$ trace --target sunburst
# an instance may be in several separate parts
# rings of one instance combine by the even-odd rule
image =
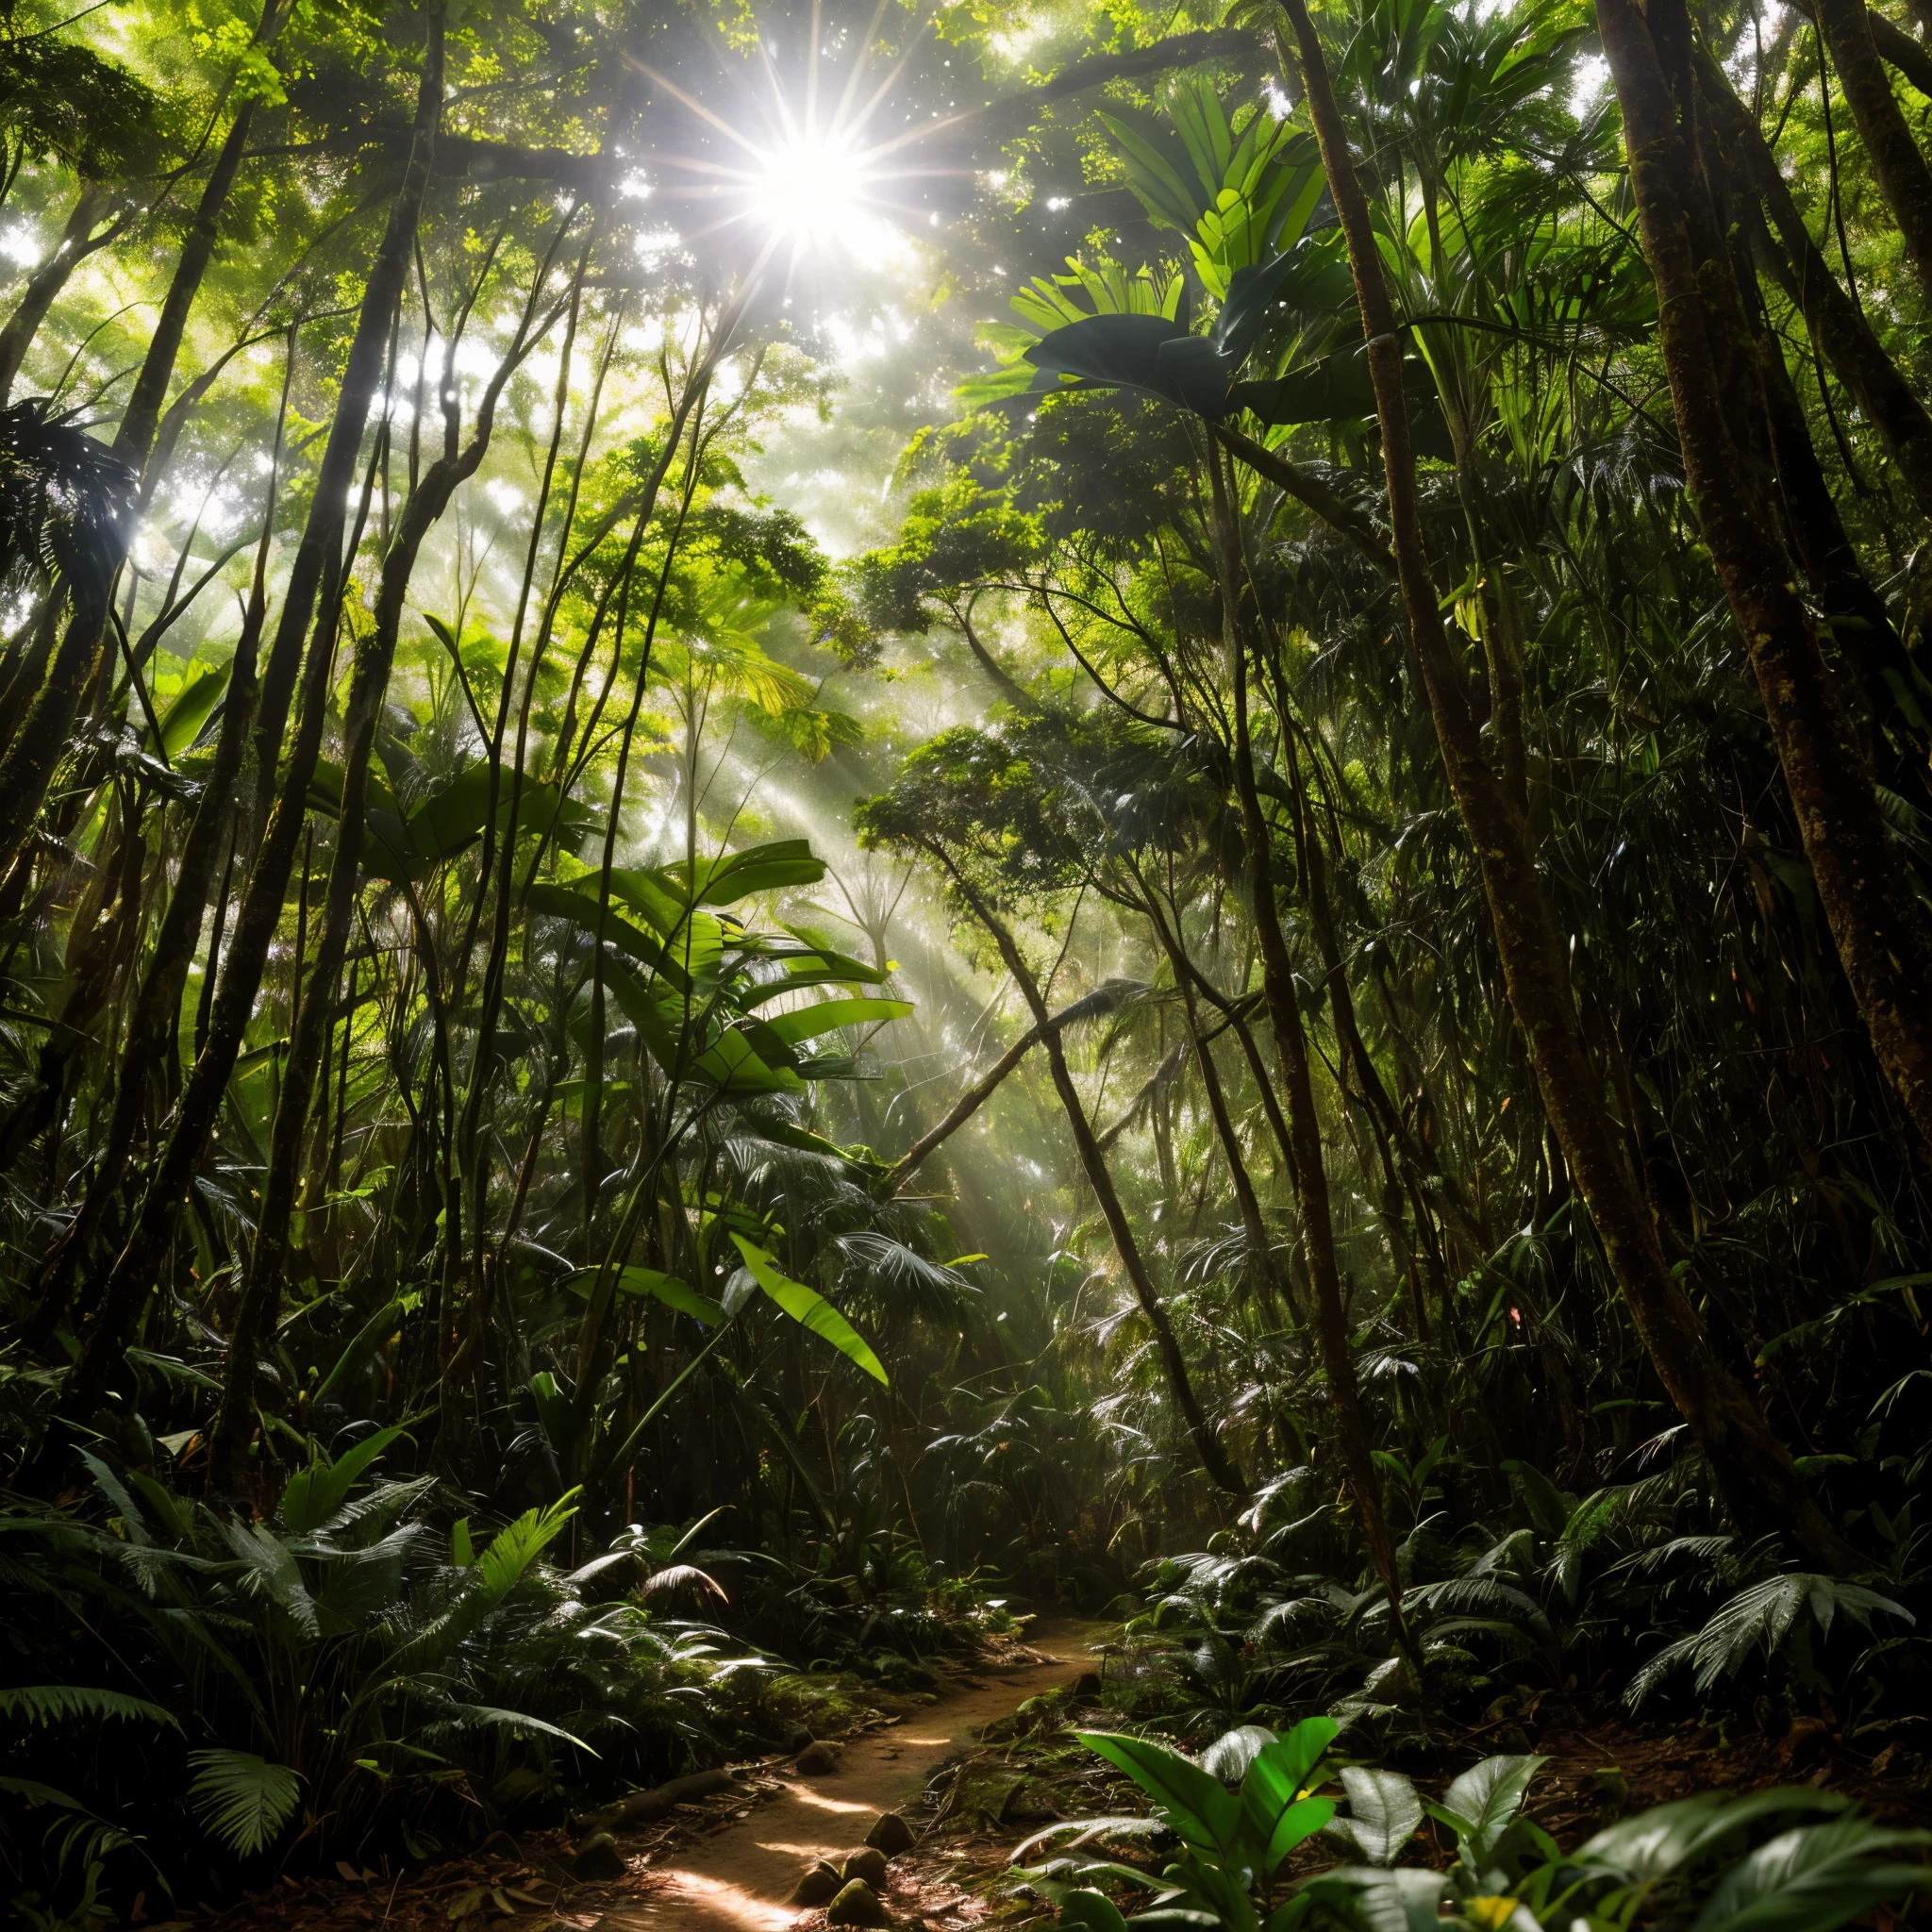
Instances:
[[[898,115],[901,126],[882,139],[877,128],[897,106],[900,83],[932,30],[931,16],[888,65],[874,57],[884,4],[874,14],[827,112],[822,100],[824,25],[820,6],[813,5],[809,51],[800,85],[788,86],[774,64],[774,45],[760,39],[757,51],[757,78],[721,58],[721,68],[742,111],[730,119],[641,59],[636,64],[726,145],[708,154],[659,149],[652,158],[654,201],[685,207],[696,219],[679,237],[688,245],[730,236],[754,245],[758,266],[779,262],[823,276],[828,270],[883,270],[908,251],[911,230],[937,225],[937,213],[915,199],[919,183],[939,176],[971,179],[969,167],[920,165],[912,150],[961,119],[955,111]]]

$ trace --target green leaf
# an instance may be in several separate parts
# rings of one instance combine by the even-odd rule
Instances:
[[[1577,1498],[1562,1491],[1548,1477],[1531,1464],[1516,1458],[1505,1459],[1502,1466],[1517,1482],[1524,1506],[1538,1532],[1548,1539],[1561,1535],[1578,1506]]]
[[[1406,1868],[1342,1867],[1323,1875],[1322,1885],[1346,1889],[1352,1893],[1357,1918],[1372,1932],[1438,1932],[1440,1904],[1451,1885],[1446,1874]]]
[[[1788,1811],[1843,1811],[1849,1801],[1829,1792],[1798,1788],[1776,1788],[1736,1798],[1724,1791],[1709,1791],[1655,1807],[1612,1824],[1591,1839],[1574,1855],[1577,1863],[1611,1872],[1624,1883],[1648,1885],[1695,1862],[1762,1817]]]
[[[405,1433],[402,1425],[391,1425],[363,1438],[332,1465],[318,1454],[310,1465],[291,1477],[282,1498],[281,1520],[287,1529],[299,1535],[320,1529],[340,1509],[355,1481],[392,1441]]]
[[[1336,1809],[1331,1800],[1302,1799],[1321,1760],[1341,1729],[1334,1718],[1320,1716],[1303,1720],[1286,1736],[1269,1744],[1257,1754],[1242,1781],[1241,1799],[1245,1830],[1261,1852],[1262,1870],[1270,1875],[1291,1849],[1328,1824]]]
[[[794,1045],[842,1026],[874,1024],[907,1017],[916,1009],[911,1002],[872,997],[853,997],[827,1001],[775,1016],[763,1023],[788,1045]]]
[[[190,1762],[198,1768],[189,1792],[211,1831],[240,1856],[249,1857],[263,1850],[278,1837],[296,1807],[301,1779],[296,1772],[254,1754],[229,1749],[209,1749],[190,1753]]]
[[[1349,1815],[1330,1827],[1333,1835],[1346,1840],[1371,1864],[1390,1867],[1419,1826],[1424,1815],[1422,1802],[1411,1781],[1397,1772],[1348,1765],[1339,1774],[1350,1805]]]
[[[546,1370],[533,1374],[527,1385],[538,1411],[539,1420],[553,1451],[560,1457],[568,1457],[579,1426],[579,1418],[574,1397],[559,1385],[553,1372]]]
[[[501,1531],[476,1559],[475,1568],[485,1602],[492,1605],[501,1601],[576,1513],[575,1499],[579,1492],[574,1488],[546,1507],[529,1509]]]
[[[868,1343],[829,1302],[803,1284],[791,1280],[779,1273],[769,1254],[736,1231],[730,1231],[730,1238],[739,1250],[750,1274],[766,1294],[790,1316],[830,1343],[880,1383],[889,1383],[888,1374]]]
[[[41,1726],[76,1722],[141,1721],[180,1730],[177,1719],[165,1708],[149,1701],[107,1689],[64,1685],[45,1685],[0,1689],[0,1714],[24,1725]]]
[[[232,664],[201,671],[187,680],[158,719],[162,749],[171,763],[191,748],[226,692],[232,671]]]
[[[313,1406],[318,1408],[334,1395],[338,1388],[397,1324],[406,1309],[401,1298],[392,1298],[376,1310],[347,1343],[313,1395]]]
[[[730,905],[758,892],[819,883],[826,874],[825,863],[813,856],[808,839],[774,841],[715,860],[699,860],[694,867],[668,867],[693,903],[714,906]]]
[[[1150,1740],[1117,1734],[1082,1732],[1078,1740],[1130,1776],[1160,1807],[1171,1827],[1189,1844],[1229,1860],[1235,1856],[1241,1836],[1241,1802],[1191,1757]]]
[[[1886,1829],[1856,1812],[1824,1824],[1793,1827],[1755,1850],[1724,1873],[1691,1926],[1691,1932],[1832,1932],[1857,1915],[1929,1881],[1927,1866],[1876,1857],[1873,1855],[1932,1844],[1932,1833]]]
[[[1453,1781],[1444,1794],[1443,1808],[1467,1822],[1468,1829],[1459,1833],[1463,1861],[1474,1870],[1486,1863],[1517,1814],[1529,1784],[1546,1759],[1537,1756],[1499,1756],[1485,1759]]]
[[[1059,1926],[1085,1928],[1085,1932],[1127,1932],[1127,1923],[1118,1908],[1102,1892],[1087,1890],[1067,1892],[1059,1901]]]
[[[626,1265],[618,1272],[618,1291],[636,1297],[655,1299],[710,1326],[724,1320],[724,1311],[718,1303],[693,1290],[678,1278],[641,1266]],[[600,1273],[599,1269],[581,1270],[565,1284],[574,1292],[587,1296]]]

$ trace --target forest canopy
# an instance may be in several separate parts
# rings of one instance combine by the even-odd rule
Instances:
[[[1810,1737],[1918,1788],[1931,1773],[1923,1533],[1932,1334],[1932,12],[1907,0],[1198,0],[1187,7],[651,0],[19,0],[0,21],[0,1833],[14,1908],[45,1928],[224,1907],[281,1874],[428,1859],[784,1743],[816,1698],[883,1692],[1040,1609],[1111,1616],[1131,1657],[1100,1752],[1174,1835],[1177,1864],[1029,1867],[1028,1909],[1110,1928],[1144,1880],[1151,1924],[1618,1924],[1658,1910],[1628,1844],[1562,1845],[1523,1816],[1535,1722]],[[1778,1932],[1827,1932],[1918,1884],[1917,1837],[1844,1811],[1786,1831],[1764,1796],[1673,1851],[1666,1907],[1728,1932],[1808,1859],[1826,1870]],[[1386,1761],[1461,1779],[1427,1803],[1460,1863],[1426,1897],[1394,1869],[1424,1802]]]

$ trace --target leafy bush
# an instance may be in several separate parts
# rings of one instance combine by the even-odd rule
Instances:
[[[1458,1775],[1439,1803],[1423,1797],[1401,1773],[1326,1761],[1339,1728],[1333,1719],[1309,1718],[1282,1739],[1257,1726],[1228,1733],[1199,1761],[1153,1740],[1089,1733],[1083,1741],[1132,1777],[1153,1803],[1153,1818],[1073,1820],[1032,1838],[1017,1856],[1071,1834],[1075,1846],[1154,1828],[1179,1840],[1179,1853],[1159,1871],[1072,1854],[1020,1872],[1024,1885],[1058,1905],[1060,1924],[1099,1932],[1220,1927],[1222,1932],[1291,1932],[1304,1925],[1339,1925],[1352,1932],[1424,1932],[1442,1924],[1479,1932],[1541,1932],[1551,1925],[1616,1932],[1664,1900],[1696,1932],[1832,1932],[1858,1914],[1932,1882],[1932,1868],[1917,1858],[1932,1833],[1883,1827],[1836,1795],[1807,1789],[1771,1790],[1740,1797],[1710,1791],[1623,1819],[1567,1854],[1523,1811],[1524,1799],[1543,1759],[1531,1756],[1492,1756]],[[1277,1882],[1283,1857],[1324,1828],[1352,1859]],[[1426,1814],[1450,1836],[1456,1857],[1443,1871],[1398,1863]],[[1127,1917],[1098,1883],[1150,1892],[1148,1907]],[[1766,1823],[1780,1827],[1748,1851],[1743,1845]],[[1342,1788],[1340,1800],[1317,1795],[1331,1781]]]

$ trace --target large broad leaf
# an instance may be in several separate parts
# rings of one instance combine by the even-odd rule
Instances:
[[[825,876],[825,863],[812,854],[808,840],[775,841],[714,860],[701,860],[688,870],[682,866],[666,869],[675,876],[680,875],[694,903],[715,906],[730,905],[757,892],[818,883]]]
[[[1337,1820],[1330,1829],[1335,1836],[1344,1839],[1371,1864],[1390,1867],[1419,1826],[1424,1815],[1422,1801],[1410,1780],[1397,1772],[1349,1765],[1339,1774],[1350,1804],[1349,1816]]]
[[[1127,1922],[1119,1909],[1102,1893],[1088,1889],[1067,1892],[1059,1901],[1059,1926],[1085,1928],[1085,1932],[1127,1932]]]
[[[292,1815],[299,1798],[300,1775],[289,1767],[272,1763],[255,1754],[226,1749],[209,1749],[191,1753],[189,1761],[197,1768],[189,1793],[212,1832],[243,1857],[253,1857],[274,1842]]]
[[[1066,375],[1104,386],[1136,388],[1185,407],[1185,401],[1161,361],[1161,350],[1166,343],[1191,340],[1189,332],[1162,316],[1105,315],[1087,318],[1055,330],[1024,353],[1042,377],[1036,387],[1051,388],[1056,377]]]
[[[764,1023],[786,1044],[796,1044],[843,1026],[880,1024],[910,1015],[915,1009],[913,1003],[873,997],[855,997],[826,1001],[773,1017]]]
[[[186,681],[158,720],[161,748],[171,761],[191,748],[225,695],[232,671],[232,664],[198,672]]]
[[[1926,1882],[1932,1875],[1924,1864],[1877,1856],[1932,1844],[1932,1833],[1887,1829],[1860,1815],[1848,1815],[1824,1824],[1794,1827],[1753,1851],[1724,1873],[1692,1925],[1691,1932],[1833,1932],[1854,1916]]]
[[[1150,1740],[1109,1733],[1079,1733],[1079,1740],[1128,1774],[1158,1805],[1174,1833],[1197,1849],[1229,1859],[1236,1856],[1241,1836],[1241,1801],[1191,1757]]]
[[[1265,1872],[1271,1874],[1291,1848],[1331,1822],[1335,1807],[1332,1801],[1301,1797],[1341,1727],[1333,1718],[1319,1716],[1303,1720],[1285,1737],[1274,1740],[1256,1754],[1242,1780],[1241,1798],[1244,1828],[1260,1852]]]
[[[1483,1760],[1453,1781],[1444,1794],[1442,1807],[1431,1808],[1446,1818],[1457,1834],[1461,1857],[1468,1867],[1479,1870],[1488,1860],[1516,1817],[1529,1784],[1546,1759],[1537,1756],[1498,1756]]]
[[[601,907],[595,894],[569,886],[541,883],[531,887],[525,898],[529,908],[539,914],[567,920],[586,930],[600,935],[606,942],[643,963],[683,994],[692,991],[692,977],[680,961],[656,936],[645,933],[610,908]]]
[[[574,1396],[560,1385],[552,1370],[544,1370],[533,1374],[527,1385],[544,1435],[553,1451],[561,1457],[569,1455],[579,1426],[580,1420]]]
[[[1778,1788],[1737,1797],[1714,1790],[1652,1808],[1613,1824],[1591,1839],[1574,1855],[1577,1863],[1612,1873],[1624,1883],[1650,1884],[1695,1862],[1763,1817],[1784,1812],[1845,1810],[1849,1801],[1831,1793],[1801,1788]]]
[[[729,1237],[740,1251],[748,1272],[766,1295],[793,1319],[833,1345],[866,1373],[884,1385],[890,1381],[886,1371],[872,1348],[836,1307],[809,1288],[782,1274],[767,1252],[734,1230]]]
[[[637,1297],[655,1299],[710,1326],[725,1319],[719,1304],[696,1291],[682,1280],[655,1270],[628,1264],[619,1271],[617,1285],[619,1291]],[[565,1285],[574,1292],[587,1296],[601,1271],[588,1268],[572,1276]]]
[[[1373,1932],[1438,1932],[1440,1905],[1451,1883],[1445,1874],[1405,1868],[1388,1870],[1361,1867],[1344,1867],[1324,1874],[1318,1883],[1324,1887],[1348,1888],[1357,1918]]]
[[[1200,1761],[1204,1771],[1226,1783],[1239,1785],[1261,1752],[1277,1741],[1276,1734],[1266,1726],[1251,1724],[1239,1726],[1224,1733],[1202,1752]]]
[[[370,1434],[332,1464],[320,1456],[291,1478],[282,1499],[281,1515],[285,1528],[299,1535],[319,1529],[338,1512],[354,1483],[389,1445],[404,1433],[402,1425],[391,1425]]]

